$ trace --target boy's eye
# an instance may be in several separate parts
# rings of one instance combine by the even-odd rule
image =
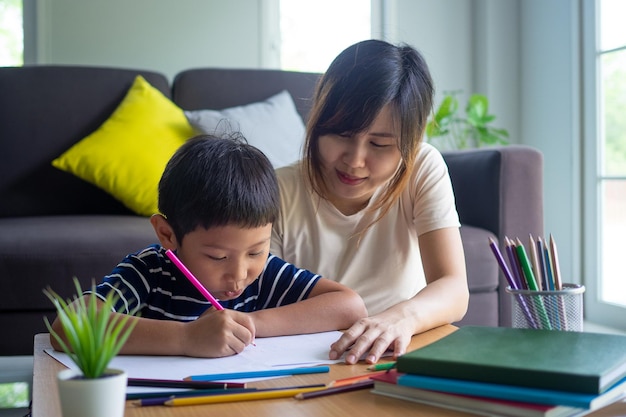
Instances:
[[[254,257],[263,255],[264,253],[264,251],[258,251],[256,252],[251,252],[249,255]]]
[[[207,257],[213,260],[218,261],[224,260],[227,258],[224,256],[217,256],[207,255]]]

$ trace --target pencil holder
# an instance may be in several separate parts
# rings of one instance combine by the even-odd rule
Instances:
[[[561,290],[545,291],[537,291],[507,287],[506,291],[513,297],[512,310],[512,327],[574,331],[583,331],[583,295],[586,288],[582,285],[564,283]]]

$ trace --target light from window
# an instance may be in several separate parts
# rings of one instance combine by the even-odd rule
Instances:
[[[0,0],[0,66],[19,66],[23,65],[23,35],[22,12],[22,0]]]
[[[623,16],[626,16],[626,3],[622,0],[600,0],[600,32],[599,71],[601,91],[600,98],[601,107],[600,120],[601,139],[599,142],[601,159],[599,178],[600,194],[600,219],[601,264],[600,297],[605,302],[626,307],[626,282],[622,259],[623,259],[624,237],[626,233],[626,120],[624,116],[626,112],[626,33],[623,29]]]
[[[370,1],[362,0],[319,0],[313,1],[291,0],[280,0],[281,60],[281,69],[286,70],[308,72],[325,72],[332,61],[343,49],[359,41],[371,38],[371,8]]]

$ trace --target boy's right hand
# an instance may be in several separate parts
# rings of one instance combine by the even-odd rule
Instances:
[[[182,342],[185,356],[202,357],[219,357],[230,356],[242,352],[246,346],[254,341],[256,329],[250,315],[232,310],[218,310],[211,308],[201,315],[197,320],[185,324],[185,336]]]

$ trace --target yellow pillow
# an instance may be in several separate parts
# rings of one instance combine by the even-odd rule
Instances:
[[[103,189],[139,215],[149,216],[158,212],[157,204],[158,183],[168,161],[176,150],[188,139],[194,135],[194,131],[181,109],[159,91],[148,83],[142,76],[137,76],[124,99],[112,114],[96,131],[84,138],[52,162],[53,166],[73,174]]]

